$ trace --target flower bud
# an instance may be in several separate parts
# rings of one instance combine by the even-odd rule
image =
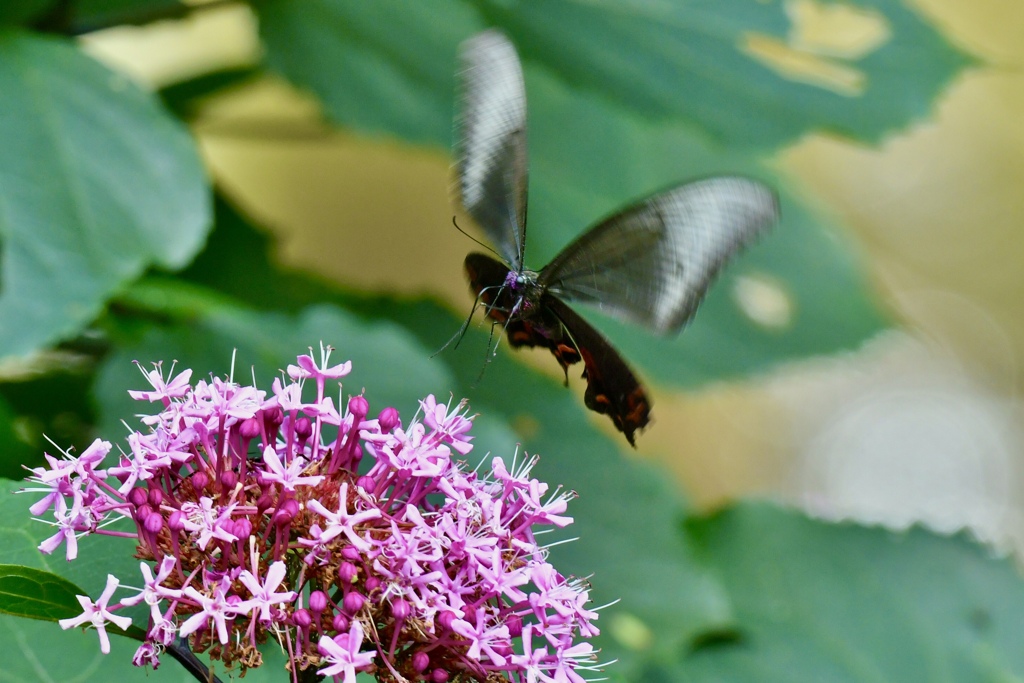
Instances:
[[[235,520],[234,525],[233,534],[239,538],[242,539],[248,538],[252,533],[253,526],[248,518],[243,517]]]
[[[391,603],[391,611],[392,615],[396,620],[401,622],[408,618],[411,612],[411,608],[408,602],[402,598],[398,598]]]
[[[378,420],[381,431],[384,433],[390,432],[396,427],[400,425],[400,419],[399,412],[394,407],[387,407],[378,415]]]
[[[319,614],[323,612],[327,605],[327,595],[322,591],[318,590],[310,593],[309,600],[308,599],[309,610],[314,614]]]
[[[278,406],[276,406],[263,411],[264,424],[268,427],[268,431],[275,431],[281,424],[284,420],[284,411]]]
[[[151,534],[157,534],[163,527],[164,521],[162,515],[152,512],[143,520],[143,525],[147,532]]]
[[[358,575],[358,569],[352,562],[344,561],[339,566],[338,573],[339,581],[342,585],[351,584],[355,581]]]
[[[180,532],[185,528],[184,521],[184,516],[180,510],[175,510],[170,515],[168,519],[168,528],[175,532]]]
[[[449,676],[447,671],[441,668],[436,668],[431,672],[431,676],[430,676],[432,683],[447,683]]]
[[[239,433],[242,438],[249,440],[260,436],[261,432],[259,421],[255,417],[244,420],[239,427]]]
[[[361,594],[357,592],[351,592],[344,597],[342,606],[345,612],[353,615],[360,611],[366,602],[366,598]]]
[[[442,611],[436,619],[436,624],[445,630],[450,630],[453,623],[458,617],[453,611]]]
[[[374,576],[371,576],[366,579],[365,584],[365,588],[367,593],[371,592],[379,587],[380,583],[380,579]]]
[[[203,492],[209,482],[209,478],[203,471],[199,471],[191,476],[191,482],[193,487],[196,492]]]
[[[238,475],[235,471],[228,470],[221,474],[219,479],[223,491],[231,491],[238,482]]]
[[[309,418],[305,417],[300,417],[295,421],[294,430],[297,437],[302,441],[304,441],[309,438],[312,433],[312,424]]]
[[[365,491],[373,491],[376,485],[376,482],[373,478],[366,475],[358,477],[356,484],[359,488],[361,488]]]
[[[417,651],[412,657],[411,661],[413,670],[417,672],[421,672],[427,669],[430,663],[430,656],[425,652],[421,651]]]
[[[365,418],[369,410],[369,406],[367,400],[361,395],[359,395],[350,397],[348,404],[348,412],[354,416],[355,420],[354,424],[357,425]]]
[[[148,499],[146,489],[138,487],[131,489],[128,495],[128,500],[137,508],[138,508],[147,503]]]
[[[342,550],[342,555],[346,560],[353,561],[357,561],[361,558],[360,551],[354,546],[350,545],[346,545]]]
[[[152,488],[148,490],[147,501],[152,508],[159,509],[163,501],[164,497],[163,491],[158,488]]]
[[[345,632],[349,630],[350,622],[347,616],[343,614],[336,614],[332,621],[332,627],[337,632]]]
[[[292,621],[294,625],[304,629],[309,628],[312,622],[312,618],[308,610],[301,608],[294,611],[292,615]]]
[[[512,638],[517,638],[521,636],[523,628],[522,618],[513,614],[504,621]]]

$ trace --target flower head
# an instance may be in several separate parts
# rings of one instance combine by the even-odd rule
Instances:
[[[135,525],[135,547],[124,550],[141,558],[142,589],[114,604],[109,603],[119,583],[112,575],[97,603],[80,595],[83,615],[60,622],[64,628],[88,624],[98,629],[102,652],[110,650],[105,625],[130,625],[116,610],[144,602],[149,608],[148,635],[132,661],[156,667],[164,648],[185,638],[192,650],[243,670],[262,665],[259,645],[276,638],[290,658],[290,671],[313,670],[338,682],[353,683],[358,672],[373,673],[379,680],[548,681],[580,683],[580,672],[594,668],[595,650],[584,640],[597,634],[586,582],[559,574],[534,538],[538,526],[567,526],[566,506],[575,494],[547,486],[530,475],[536,457],[509,465],[495,457],[488,468],[471,470],[452,457],[470,453],[472,419],[464,403],[438,403],[432,395],[421,400],[416,419],[404,424],[391,406],[372,417],[364,395],[336,402],[326,394],[327,384],[347,375],[352,363],[330,364],[328,347],[317,362],[304,354],[268,392],[218,379],[191,383],[188,369],[166,381],[159,367],[145,375],[153,390],[131,393],[137,400],[154,403],[157,413],[142,418],[143,429],[129,435],[127,453],[102,470],[112,445],[98,440],[80,456],[47,457],[49,467],[33,469],[29,480],[44,497],[31,508],[34,515],[52,514],[57,532],[39,546],[46,553],[66,543],[68,560],[87,550],[78,540],[92,533],[127,534],[107,530],[108,522],[128,517]]]

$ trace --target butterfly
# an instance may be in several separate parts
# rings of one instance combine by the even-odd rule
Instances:
[[[461,107],[456,116],[455,189],[456,200],[485,233],[504,262],[481,253],[469,253],[464,264],[472,289],[490,319],[503,326],[511,347],[544,347],[554,355],[568,378],[568,367],[582,361],[587,386],[584,398],[587,408],[608,416],[635,448],[635,433],[649,423],[651,400],[631,369],[604,336],[567,305],[567,301],[587,303],[616,318],[641,325],[662,336],[678,332],[693,317],[709,285],[731,255],[775,222],[780,214],[775,193],[760,182],[739,176],[710,177],[686,183],[647,197],[598,222],[562,250],[548,265],[536,272],[525,267],[528,174],[525,85],[519,59],[512,43],[499,31],[489,30],[464,41],[460,53],[461,67],[458,77]]]

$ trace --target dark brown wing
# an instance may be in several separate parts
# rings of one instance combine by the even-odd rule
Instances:
[[[609,416],[617,428],[622,431],[631,445],[635,447],[635,432],[648,425],[651,402],[643,388],[627,364],[605,337],[564,303],[551,295],[545,295],[542,301],[543,308],[557,317],[567,335],[561,344],[574,346],[585,365],[583,377],[587,379],[588,384],[585,394],[585,404],[592,410]]]

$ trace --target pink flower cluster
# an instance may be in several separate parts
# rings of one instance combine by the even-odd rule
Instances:
[[[485,475],[452,458],[470,453],[472,420],[461,403],[453,408],[427,396],[413,421],[403,426],[394,407],[370,419],[367,399],[354,395],[342,412],[326,394],[327,384],[349,374],[351,363],[329,366],[329,348],[318,365],[311,355],[300,356],[270,393],[219,378],[190,384],[191,370],[166,380],[159,365],[146,376],[153,390],[129,393],[137,400],[160,403],[162,411],[142,419],[147,431],[131,433],[116,464],[103,468],[112,444],[97,439],[80,457],[51,458],[28,478],[46,495],[30,508],[36,517],[52,511],[56,533],[39,546],[47,554],[65,543],[67,560],[76,559],[79,537],[94,533],[134,538],[144,588],[112,605],[119,582],[112,575],[98,602],[79,595],[84,614],[61,622],[64,628],[90,624],[99,631],[102,652],[108,652],[107,623],[125,630],[131,621],[117,610],[144,602],[150,611],[145,639],[134,658],[135,665],[158,665],[161,653],[179,637],[187,638],[192,650],[243,670],[263,663],[258,647],[272,636],[286,650],[293,681],[312,673],[354,683],[356,671],[373,673],[379,681],[510,681],[581,683],[581,671],[596,669],[594,648],[585,640],[598,633],[585,582],[563,576],[548,563],[546,549],[534,538],[537,526],[563,527],[573,520],[563,515],[572,492],[554,491],[529,475],[536,457],[510,469],[496,457]],[[128,518],[135,532],[113,530],[109,523]],[[302,400],[307,385],[315,384],[315,398]]]

